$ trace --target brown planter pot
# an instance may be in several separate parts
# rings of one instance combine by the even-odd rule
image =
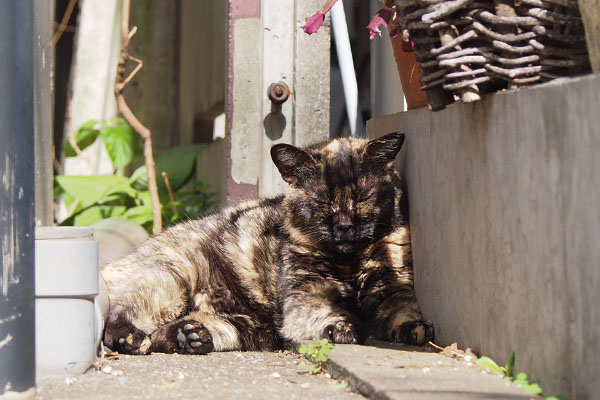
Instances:
[[[394,37],[390,37],[396,63],[408,109],[412,109],[422,107],[427,105],[427,96],[425,92],[420,89],[421,85],[420,81],[422,74],[419,64],[416,60],[416,54],[413,52],[404,52],[402,49],[402,39],[400,34]]]

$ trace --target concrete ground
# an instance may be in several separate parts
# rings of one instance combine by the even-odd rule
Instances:
[[[72,400],[91,399],[95,400],[140,399],[250,399],[358,399],[363,398],[327,375],[323,374],[316,375],[300,374],[297,369],[300,357],[288,352],[222,352],[201,356],[154,354],[147,356],[137,356],[121,355],[118,360],[105,360],[98,371],[93,370],[74,378],[46,378],[38,380],[36,399],[67,399]]]
[[[473,358],[460,352],[440,354],[426,348],[412,348],[370,340],[366,345],[336,345],[329,357],[328,372],[316,375],[299,373],[297,366],[303,357],[287,352],[238,352],[212,353],[205,356],[191,356],[156,354],[148,356],[133,356],[121,355],[118,360],[105,360],[98,369],[74,378],[45,378],[38,380],[36,399],[111,399],[277,399],[358,399],[366,397],[374,399],[443,399],[506,399],[523,400],[536,398],[507,381],[488,373],[475,365]]]

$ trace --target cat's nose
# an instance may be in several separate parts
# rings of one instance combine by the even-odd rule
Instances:
[[[347,232],[353,228],[353,225],[351,221],[347,220],[348,221],[340,221],[337,226],[338,229],[343,232]]]

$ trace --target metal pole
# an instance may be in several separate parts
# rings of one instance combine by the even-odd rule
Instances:
[[[354,66],[344,8],[343,1],[339,1],[331,8],[331,15],[334,38],[335,36],[336,49],[341,72],[347,111],[351,133],[351,135],[360,137],[364,136],[364,129],[361,111],[359,106],[357,81]]]
[[[53,222],[53,103],[52,77],[54,64],[53,59],[53,49],[51,44],[52,38],[55,2],[51,0],[33,1],[33,55],[35,103],[34,109],[35,133],[34,145],[35,157],[35,217],[38,226],[52,226]]]
[[[0,192],[0,246],[2,250],[2,262],[0,266],[0,397],[31,398],[35,395],[35,367],[34,264],[34,223],[33,82],[32,51],[32,0],[0,1],[0,181],[2,185]]]

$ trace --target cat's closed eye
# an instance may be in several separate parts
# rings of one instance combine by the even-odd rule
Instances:
[[[373,197],[375,193],[375,188],[371,188],[370,190],[359,193],[358,194],[356,198],[356,200],[358,203],[367,201]]]

